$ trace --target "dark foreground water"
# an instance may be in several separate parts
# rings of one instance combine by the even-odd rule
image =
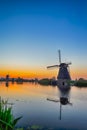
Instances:
[[[62,92],[58,89],[57,85],[56,87],[48,86],[43,86],[36,84],[29,83],[19,84],[15,84],[17,83],[11,84],[11,82],[7,88],[5,83],[0,83],[0,96],[5,99],[8,99],[10,103],[14,103],[13,108],[12,110],[15,117],[23,116],[23,118],[18,122],[17,126],[20,127],[27,127],[31,125],[38,125],[50,128],[52,128],[64,130],[87,130],[87,88],[83,88],[71,87],[70,91],[66,93],[67,92]],[[51,98],[54,100],[59,100],[60,102],[60,97],[67,97],[69,102],[68,104],[64,105],[59,102],[48,101],[47,98]]]

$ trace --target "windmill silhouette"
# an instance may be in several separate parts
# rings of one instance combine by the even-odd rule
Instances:
[[[58,67],[59,67],[59,71],[57,77],[57,84],[60,88],[65,89],[71,88],[70,87],[70,85],[68,85],[70,80],[71,80],[69,69],[69,65],[71,65],[71,62],[67,63],[61,62],[61,54],[60,50],[58,50],[59,56],[59,65],[57,65],[47,66],[47,69]]]

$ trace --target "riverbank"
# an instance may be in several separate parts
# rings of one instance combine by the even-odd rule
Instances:
[[[17,78],[11,78],[5,77],[7,78],[2,78],[1,77],[0,82],[6,82],[6,83],[7,88],[9,86],[9,82],[13,82],[11,83],[15,84],[13,83],[22,84],[26,82],[28,83],[29,82],[30,83],[31,82],[36,84],[37,83],[44,86],[46,85],[49,86],[47,85],[57,86],[57,79],[52,78],[50,79],[46,78],[40,79],[34,78],[36,79],[24,79],[19,77]],[[73,80],[67,82],[72,86],[85,87],[87,87],[87,80],[82,78],[81,78],[77,80]]]
[[[82,79],[77,80],[73,80],[69,81],[69,84],[72,86],[83,87],[87,87],[87,80],[80,78]],[[39,84],[44,85],[51,85],[56,86],[57,84],[57,80],[49,79],[42,79],[38,81]]]
[[[80,87],[87,87],[87,80],[81,79],[74,81],[74,85]]]
[[[56,86],[57,84],[57,80],[45,78],[44,79],[38,80],[38,83],[42,85],[51,85]]]

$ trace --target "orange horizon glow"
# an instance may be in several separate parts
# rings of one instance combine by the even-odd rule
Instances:
[[[15,78],[19,77],[24,78],[40,78],[38,79],[45,78],[51,78],[55,77],[56,79],[58,72],[59,71],[55,69],[53,70],[42,69],[36,68],[32,69],[34,68],[28,69],[8,69],[4,68],[6,69],[1,69],[0,72],[0,77],[5,77],[8,73],[10,77],[14,77]],[[82,68],[78,69],[80,68],[76,69],[78,68],[72,68],[72,71],[71,69],[70,74],[72,79],[76,79],[77,77],[77,79],[82,78],[87,79],[87,72],[86,74],[87,70],[85,69],[80,69]]]

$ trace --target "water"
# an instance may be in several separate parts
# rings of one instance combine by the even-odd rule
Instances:
[[[56,87],[48,86],[42,86],[38,84],[27,83],[19,84],[13,83],[15,84],[9,83],[9,87],[7,84],[3,83],[0,82],[0,96],[4,99],[9,99],[7,100],[11,103],[14,103],[12,111],[14,116],[16,117],[23,116],[23,118],[18,122],[17,126],[20,127],[27,127],[30,125],[38,125],[50,128],[55,128],[63,130],[87,130],[87,88],[82,88],[72,87],[70,91],[67,93],[62,92],[58,89],[57,85]],[[70,103],[63,105],[59,102],[48,101],[47,98],[51,98],[55,100],[56,99],[60,101],[60,97],[67,97]]]

